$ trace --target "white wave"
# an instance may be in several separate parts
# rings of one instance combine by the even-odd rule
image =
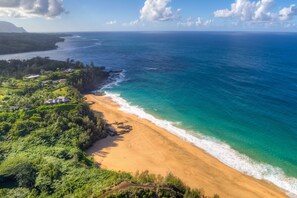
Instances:
[[[77,35],[74,35],[65,37],[66,38],[81,38],[81,36]]]
[[[110,83],[108,83],[101,88],[101,90],[104,90],[109,89],[115,86],[119,86],[118,85],[126,80],[125,77],[125,73],[126,71],[124,70],[117,75],[116,76],[114,79],[113,76]]]
[[[295,178],[286,176],[284,172],[280,168],[272,166],[268,164],[257,162],[233,149],[227,144],[214,138],[209,137],[205,136],[200,133],[191,134],[185,130],[180,128],[176,127],[174,123],[166,120],[162,120],[157,118],[152,115],[147,113],[141,108],[137,106],[133,106],[128,103],[125,99],[121,98],[119,94],[115,94],[107,92],[106,91],[106,95],[112,98],[112,100],[120,105],[120,110],[130,114],[133,114],[139,117],[147,120],[175,135],[184,140],[191,143],[205,151],[219,160],[230,167],[250,176],[254,177],[258,179],[262,179],[272,183],[284,190],[291,197],[297,197],[297,179]]]
[[[145,67],[145,70],[158,70],[158,68],[152,67]]]

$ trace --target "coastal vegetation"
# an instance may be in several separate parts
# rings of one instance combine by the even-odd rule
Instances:
[[[90,157],[86,155],[85,150],[91,146],[96,140],[106,137],[106,124],[100,116],[92,112],[81,94],[103,84],[111,74],[102,67],[94,67],[93,64],[87,65],[74,60],[58,61],[37,57],[29,60],[20,60],[0,61],[0,197],[114,197],[205,197],[202,190],[193,190],[186,186],[181,180],[170,174],[166,178],[145,172],[133,176],[128,173],[111,171],[99,168]],[[69,99],[50,104],[44,102],[59,97]]]
[[[63,42],[65,40],[61,37],[68,36],[65,34],[48,34],[28,33],[0,33],[0,55],[6,54],[19,53],[37,51],[43,51],[55,49],[57,48],[56,44],[59,42]]]

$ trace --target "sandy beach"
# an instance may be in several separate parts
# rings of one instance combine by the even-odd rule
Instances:
[[[133,173],[137,171],[142,171],[149,170],[151,173],[165,175],[170,172],[183,180],[189,186],[195,188],[203,188],[206,195],[212,196],[216,193],[223,197],[246,197],[250,198],[255,197],[288,197],[282,191],[275,186],[264,181],[258,180],[243,174],[225,165],[213,157],[189,143],[182,140],[150,122],[133,115],[125,113],[120,110],[118,105],[109,98],[105,96],[97,96],[89,94],[85,96],[92,110],[103,114],[105,120],[109,123],[122,122],[127,126],[132,126],[132,130],[128,133],[124,133],[113,137],[108,137],[97,142],[87,151],[89,155],[93,156],[96,162],[103,168],[119,171],[125,171]],[[119,125],[113,124],[112,126],[115,128]]]

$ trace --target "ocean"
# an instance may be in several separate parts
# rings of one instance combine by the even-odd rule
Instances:
[[[23,59],[37,56],[47,56],[55,59],[64,60],[68,58],[82,61],[111,69],[124,71],[117,82],[104,88],[108,95],[121,105],[122,110],[149,120],[159,126],[165,128],[170,132],[196,145],[229,166],[251,176],[269,181],[286,190],[292,197],[297,195],[297,33],[259,33],[237,32],[103,32],[99,33],[73,33],[74,37],[68,37],[64,43],[60,43],[57,50],[0,56],[0,59],[19,58]]]

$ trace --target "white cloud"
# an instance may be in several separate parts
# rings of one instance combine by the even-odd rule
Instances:
[[[256,1],[244,0],[236,0],[235,3],[231,3],[231,7],[230,11],[229,9],[218,10],[214,12],[215,17],[225,17],[225,18],[229,17],[233,17],[238,18],[242,21],[258,21],[271,20],[272,15],[269,11],[274,5],[274,1],[272,0],[262,0],[255,2]]]
[[[113,25],[117,23],[117,21],[115,20],[111,21],[106,22],[106,25]]]
[[[65,12],[63,5],[63,0],[0,0],[0,16],[17,17],[40,17],[53,18],[58,16]]]
[[[297,16],[297,11],[295,5],[291,5],[290,7],[281,9],[278,14],[270,11],[274,8],[275,4],[274,0],[261,0],[257,1],[245,0],[236,0],[235,2],[231,4],[231,9],[224,9],[215,11],[214,14],[215,17],[226,18],[233,18],[238,19],[243,22],[275,22],[291,20],[296,14]]]
[[[171,7],[168,6],[168,4],[172,1],[170,0],[146,0],[144,4],[144,5],[140,11],[140,17],[139,19],[143,21],[165,21],[176,20],[174,19],[178,18],[178,14],[180,11],[180,9],[177,10],[177,14],[173,12]]]
[[[295,16],[297,15],[297,8],[295,4],[292,4],[290,7],[286,7],[280,10],[279,12],[279,16],[280,20],[285,21],[290,20]]]
[[[133,21],[132,21],[128,24],[132,25],[136,25],[139,21],[140,20],[135,20]]]
[[[140,10],[140,15],[138,19],[128,22],[122,23],[123,26],[127,26],[144,25],[144,22],[164,21],[169,21],[178,20],[181,18],[180,15],[181,9],[177,9],[174,13],[171,7],[168,6],[171,1],[172,0],[145,0],[144,5]]]
[[[179,26],[192,27],[205,27],[210,25],[213,21],[211,20],[203,20],[203,19],[199,17],[196,19],[192,19],[191,17],[189,18],[185,21],[183,22],[179,22],[178,24]]]
[[[138,24],[139,22],[138,18],[137,20],[132,21],[128,23],[124,23],[121,25],[126,26],[134,26]]]

